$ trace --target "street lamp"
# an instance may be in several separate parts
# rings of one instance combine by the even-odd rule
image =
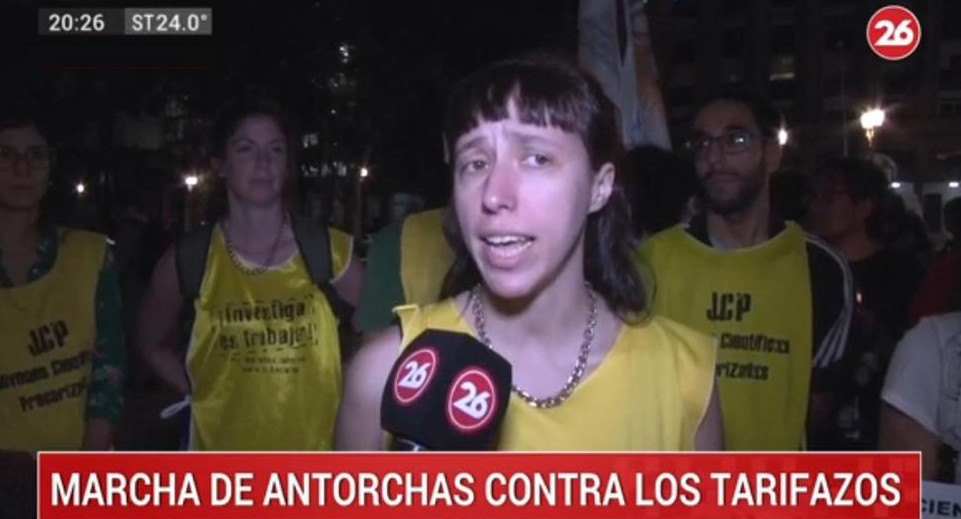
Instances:
[[[866,111],[860,116],[860,123],[865,132],[868,141],[869,147],[873,147],[873,137],[876,129],[883,125],[885,118],[885,112],[880,108],[874,108]]]
[[[783,146],[787,144],[789,136],[788,131],[783,127],[778,130],[777,137],[779,145]]]
[[[76,185],[76,191],[78,195],[82,195],[85,191],[85,185],[81,182]]]
[[[369,174],[369,172],[367,168],[363,166],[360,170],[360,177],[362,180],[367,178]]]
[[[199,182],[199,178],[195,175],[191,174],[184,177],[184,183],[188,189],[188,191],[192,191],[193,188],[197,186]]]

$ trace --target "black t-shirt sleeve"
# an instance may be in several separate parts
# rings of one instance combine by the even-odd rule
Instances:
[[[854,282],[846,260],[821,240],[808,236],[807,253],[809,263],[812,300],[813,334],[811,392],[834,392],[843,382],[843,361],[851,335],[850,331],[854,310]]]

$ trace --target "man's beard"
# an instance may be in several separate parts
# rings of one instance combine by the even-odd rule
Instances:
[[[760,196],[763,190],[765,181],[763,174],[759,172],[749,176],[738,177],[740,181],[734,195],[722,198],[711,193],[708,183],[712,176],[719,173],[711,172],[702,179],[700,185],[701,196],[708,210],[721,216],[728,216],[744,212],[753,206]]]

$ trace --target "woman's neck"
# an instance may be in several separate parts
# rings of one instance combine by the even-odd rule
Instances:
[[[254,206],[231,202],[226,224],[233,240],[240,241],[244,248],[256,250],[271,246],[277,239],[277,234],[285,223],[286,215],[282,205],[278,203],[273,205],[265,206]]]
[[[25,211],[11,210],[0,207],[0,219],[3,223],[0,227],[0,251],[32,250],[36,248],[40,235],[38,226],[39,220],[39,209],[33,209]]]
[[[556,345],[577,344],[577,340],[571,341],[572,337],[582,337],[587,321],[590,303],[583,275],[583,262],[577,262],[552,280],[541,290],[529,298],[508,300],[498,298],[485,289],[480,295],[485,307],[484,318],[493,341],[509,343],[514,347],[536,347],[554,350]]]

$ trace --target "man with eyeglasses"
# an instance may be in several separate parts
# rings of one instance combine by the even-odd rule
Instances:
[[[642,268],[651,269],[654,279],[653,311],[713,335],[718,339],[717,374],[725,426],[725,446],[732,450],[797,450],[817,442],[830,413],[831,397],[837,384],[853,309],[852,279],[844,260],[820,240],[806,235],[796,223],[785,221],[772,212],[769,193],[770,179],[780,165],[781,147],[775,136],[782,122],[779,112],[763,100],[745,93],[731,92],[709,98],[697,111],[688,147],[695,164],[704,211],[689,222],[659,233],[641,245]]]

